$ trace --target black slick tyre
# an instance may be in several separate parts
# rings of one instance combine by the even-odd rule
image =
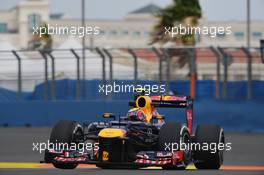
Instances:
[[[195,139],[196,140],[194,140],[196,144],[200,144],[200,148],[198,149],[194,149],[193,147],[194,157],[194,164],[197,169],[219,169],[220,167],[223,163],[223,149],[222,150],[218,149],[220,144],[222,145],[222,149],[224,147],[225,143],[224,132],[222,128],[220,126],[216,125],[200,125],[196,128]],[[209,148],[205,150],[203,149],[204,145],[208,145]],[[214,149],[212,151],[211,149],[213,145]]]
[[[159,149],[162,151],[169,151],[167,150],[166,149],[166,143],[168,146],[169,142],[170,144],[175,143],[178,145],[179,148],[181,142],[182,143],[190,143],[190,135],[187,127],[176,122],[171,122],[173,123],[167,123],[162,126],[160,130],[159,137]],[[183,158],[182,165],[183,166],[179,167],[175,165],[167,165],[162,167],[163,169],[170,170],[184,170],[187,166],[189,163],[191,159],[191,154],[190,150],[187,149],[183,151]]]
[[[63,121],[59,121],[53,128],[51,132],[50,138],[50,142],[54,144],[65,143],[69,144],[74,143],[78,144],[79,143],[83,141],[83,129],[81,125],[77,122],[75,121],[65,120],[61,120]],[[73,169],[77,167],[79,165],[76,163],[64,163],[53,161],[52,162],[53,166],[60,169]],[[64,148],[59,148],[62,149]]]

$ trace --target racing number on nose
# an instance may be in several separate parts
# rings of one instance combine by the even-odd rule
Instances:
[[[103,151],[103,153],[102,157],[103,161],[108,161],[109,159],[109,153],[105,151]]]

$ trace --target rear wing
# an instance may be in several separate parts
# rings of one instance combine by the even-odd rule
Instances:
[[[150,96],[150,97],[152,101],[152,106],[160,108],[187,108],[192,107],[193,103],[193,99],[192,99],[188,96]]]
[[[151,104],[153,107],[162,108],[192,108],[193,104],[193,99],[188,96],[171,96],[165,95],[167,96],[158,95],[160,96],[149,96],[149,97],[151,100]],[[135,101],[130,101],[129,104],[129,106],[135,107]]]

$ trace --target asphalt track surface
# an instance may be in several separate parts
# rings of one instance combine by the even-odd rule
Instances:
[[[48,138],[49,138],[50,128],[0,128],[0,175],[53,175],[57,174],[66,175],[93,174],[91,175],[166,175],[174,174],[177,175],[264,175],[264,134],[256,134],[226,133],[226,142],[232,142],[232,150],[224,153],[224,164],[220,170],[195,170],[193,166],[189,166],[189,170],[181,171],[167,171],[154,168],[135,170],[104,170],[96,168],[91,165],[83,165],[74,170],[63,170],[55,169],[49,164],[39,164],[39,161],[43,159],[43,155],[36,151],[32,151],[33,147],[33,142],[47,142]]]

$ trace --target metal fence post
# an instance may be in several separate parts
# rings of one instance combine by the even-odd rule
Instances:
[[[48,54],[51,59],[52,76],[51,91],[51,96],[52,100],[55,100],[56,98],[56,84],[55,69],[55,58],[52,54],[51,52],[46,53]]]
[[[187,49],[187,53],[189,54],[190,60],[189,58],[190,72],[190,96],[193,98],[195,98],[195,86],[197,74],[196,63],[196,55],[195,50],[196,52],[195,48],[189,48],[191,49]]]
[[[249,49],[244,47],[242,49],[245,54],[247,57],[247,99],[251,99],[252,97],[252,56]]]
[[[133,51],[133,50],[129,48],[128,51],[132,56],[134,60],[134,84],[136,85],[137,84],[138,74],[138,67],[137,56]]]
[[[43,74],[45,74],[44,77],[45,80],[44,85],[44,100],[48,100],[49,98],[49,90],[48,75],[48,60],[45,52],[41,50],[39,50],[39,52],[42,56],[44,60],[45,63],[44,64],[45,73]]]
[[[106,49],[103,49],[104,53],[106,54],[109,59],[109,67],[110,65],[109,70],[110,71],[109,74],[110,74],[109,77],[110,84],[113,88],[113,57],[110,52]],[[112,99],[112,95],[114,94],[110,93],[109,97],[108,95],[109,99]]]
[[[103,50],[108,57],[109,59],[109,64],[110,68],[109,69],[110,71],[109,74],[110,72],[109,76],[110,74],[109,80],[110,78],[110,83],[112,86],[113,80],[113,58],[111,54],[107,49],[103,49]]]
[[[227,85],[228,81],[228,63],[229,55],[226,53],[225,52],[223,48],[219,47],[218,48],[218,49],[221,53],[223,57],[224,72],[224,76],[223,89],[223,98],[226,99],[228,94],[228,89]]]
[[[168,50],[164,48],[163,47],[162,51],[165,57],[166,62],[167,66],[166,73],[166,92],[169,92],[170,90],[170,65],[171,59],[169,53],[168,55]]]
[[[95,50],[99,55],[102,59],[102,82],[104,87],[106,84],[106,68],[105,63],[106,59],[104,54],[101,50],[101,48],[100,50],[97,46],[95,49]],[[103,98],[105,98],[105,94],[103,91],[102,95],[103,93]],[[100,93],[100,90],[99,91]]]
[[[106,78],[105,63],[105,56],[101,50],[97,47],[95,49],[96,51],[102,59],[102,79],[104,85],[106,82]]]
[[[216,69],[216,95],[215,93],[216,98],[220,98],[220,61],[221,55],[217,49],[211,46],[210,48],[212,52],[213,52],[216,57],[217,62]]]
[[[81,89],[79,88],[81,88],[80,84],[81,86],[80,79],[80,58],[78,54],[76,53],[74,49],[71,49],[71,51],[75,57],[77,61],[77,77],[76,92],[76,100],[80,100],[81,94]]]
[[[162,61],[163,58],[161,54],[162,53],[158,53],[160,52],[154,47],[152,49],[156,55],[159,60],[159,80],[161,84],[162,82],[162,63],[163,59]]]
[[[263,39],[261,40],[260,41],[260,48],[261,60],[263,64],[264,62],[264,39]]]
[[[18,81],[18,87],[17,98],[18,100],[22,99],[22,72],[21,63],[21,59],[19,55],[18,55],[16,51],[13,50],[12,52],[14,56],[15,56],[18,62],[18,73],[17,71],[18,75],[17,73]]]

